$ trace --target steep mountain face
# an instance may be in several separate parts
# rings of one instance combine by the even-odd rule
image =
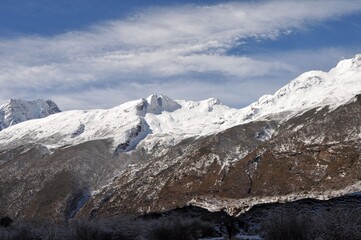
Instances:
[[[4,104],[0,106],[0,131],[8,127],[28,120],[42,118],[46,117],[52,114],[60,112],[60,110],[54,102],[50,100],[44,100],[26,101],[18,99],[12,99]]]
[[[145,163],[131,167],[111,184],[95,195],[82,210],[83,217],[96,213],[101,216],[111,215],[115,212],[130,212],[161,211],[191,204],[214,210],[226,209],[230,214],[238,214],[258,203],[293,200],[310,197],[325,199],[360,190],[361,184],[361,147],[360,143],[361,125],[361,94],[354,100],[330,112],[328,106],[318,111],[314,109],[278,125],[274,122],[254,122],[238,126],[216,134],[198,139],[187,140],[169,149],[165,155],[152,157]],[[270,129],[276,132],[268,141],[258,137]]]
[[[224,106],[218,99],[209,99],[201,102],[174,100],[162,95],[153,95],[145,99],[129,102],[108,110],[71,111],[55,114],[42,119],[27,121],[0,131],[0,176],[1,204],[9,215],[24,218],[31,217],[61,219],[108,216],[123,213],[138,213],[167,210],[191,204],[214,210],[226,209],[230,214],[237,214],[258,203],[284,201],[310,197],[323,199],[361,190],[361,144],[361,56],[357,55],[354,59],[342,61],[328,73],[313,71],[303,74],[272,95],[263,96],[258,101],[243,109],[234,109]]]
[[[0,174],[1,178],[0,183],[0,201],[2,205],[1,211],[5,211],[11,215],[21,218],[50,218],[56,220],[68,219],[74,215],[74,211],[81,206],[82,201],[90,199],[92,189],[106,184],[108,180],[114,176],[124,163],[119,162],[109,150],[111,143],[102,140],[91,141],[71,147],[58,149],[54,152],[50,152],[47,148],[39,145],[35,145],[26,149],[22,147],[0,153],[0,158],[11,158],[0,167]]]

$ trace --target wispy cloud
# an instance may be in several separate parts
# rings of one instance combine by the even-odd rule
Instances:
[[[159,8],[147,9],[130,18],[106,23],[91,27],[86,31],[72,32],[50,37],[24,36],[16,39],[0,39],[0,98],[21,97],[29,98],[40,97],[54,98],[65,109],[72,108],[107,107],[116,105],[124,101],[145,96],[153,92],[168,94],[172,97],[197,99],[205,97],[218,97],[235,106],[247,103],[252,84],[263,87],[262,91],[253,90],[255,95],[273,89],[273,83],[268,81],[281,73],[290,74],[297,70],[295,63],[285,61],[281,58],[258,58],[242,55],[229,55],[227,51],[248,38],[275,39],[281,35],[288,34],[290,30],[301,29],[328,19],[361,10],[361,1],[321,1],[267,1],[251,3],[230,3],[211,6],[187,6],[171,8]]]

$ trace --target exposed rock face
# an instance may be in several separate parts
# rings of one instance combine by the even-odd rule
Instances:
[[[107,216],[122,213],[136,213],[166,210],[192,203],[213,210],[225,208],[232,214],[237,214],[265,197],[275,201],[283,196],[290,195],[304,197],[328,197],[321,194],[328,190],[340,190],[361,181],[360,141],[361,129],[361,97],[332,111],[326,107],[320,110],[314,109],[282,123],[273,121],[253,122],[231,128],[216,134],[199,138],[190,138],[164,150],[160,145],[150,153],[143,148],[137,148],[130,152],[120,152],[115,156],[111,150],[111,144],[103,141],[96,141],[56,150],[52,153],[36,145],[28,151],[21,147],[1,152],[0,159],[7,159],[0,169],[1,202],[9,215],[20,217],[33,217],[63,219],[74,217]],[[267,134],[267,138],[259,137]]]
[[[357,100],[330,112],[327,107],[319,110],[314,109],[278,125],[274,122],[256,122],[234,127],[218,134],[198,139],[189,139],[169,149],[166,154],[152,158],[142,165],[127,170],[116,180],[93,197],[82,210],[82,216],[96,213],[101,216],[111,215],[118,212],[125,212],[162,211],[186,205],[190,203],[210,209],[219,210],[227,207],[225,203],[229,202],[231,207],[227,210],[232,214],[237,214],[253,205],[251,198],[256,203],[263,198],[269,198],[269,202],[276,201],[283,196],[288,196],[292,199],[312,197],[326,198],[336,196],[348,187],[361,181],[361,147],[360,143],[361,121],[361,97],[357,96]],[[276,132],[269,140],[261,141],[257,136],[258,131],[272,126]],[[234,200],[241,200],[234,204],[230,204]]]
[[[19,218],[50,218],[58,220],[66,220],[72,218],[109,216],[124,213],[138,213],[167,210],[191,204],[214,210],[226,209],[230,214],[237,214],[258,203],[284,201],[311,197],[323,199],[361,190],[361,72],[359,66],[360,59],[357,55],[354,59],[342,61],[328,73],[311,71],[302,75],[272,95],[261,97],[258,101],[243,109],[228,108],[215,99],[200,101],[173,100],[163,95],[153,95],[145,99],[129,102],[108,110],[71,111],[55,114],[46,118],[25,122],[0,131],[0,204],[7,215]]]

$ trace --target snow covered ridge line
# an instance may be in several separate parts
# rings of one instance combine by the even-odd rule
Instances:
[[[337,190],[329,190],[322,192],[299,193],[287,194],[289,195],[271,196],[255,197],[240,199],[225,199],[202,197],[198,197],[188,202],[188,206],[189,205],[197,206],[208,210],[212,212],[216,212],[224,210],[231,216],[237,216],[248,211],[254,206],[261,204],[274,203],[282,203],[291,202],[299,200],[308,198],[320,200],[327,200],[338,197],[344,196],[350,194],[358,194],[361,190],[361,181],[359,181],[354,184],[343,189]]]
[[[52,115],[50,110],[44,112],[45,107],[41,104],[35,105],[39,107],[23,107],[19,114],[15,114],[16,118],[11,118],[11,123],[26,121],[0,131],[0,149],[19,146],[31,143],[41,144],[53,148],[77,144],[92,140],[109,139],[113,141],[113,150],[130,151],[140,146],[151,150],[155,144],[160,143],[164,145],[175,144],[186,138],[203,136],[213,134],[244,123],[261,120],[275,120],[284,121],[292,117],[314,108],[328,106],[332,110],[348,102],[361,92],[361,56],[357,54],[355,58],[341,61],[337,66],[328,72],[312,71],[303,74],[298,77],[272,95],[265,95],[256,102],[242,109],[229,108],[216,99],[209,99],[202,101],[173,100],[163,95],[151,95],[147,99],[143,98],[135,101],[131,101],[110,109],[103,110],[75,111],[68,111]],[[55,103],[48,106],[51,110],[56,111]],[[27,120],[41,117],[51,115],[41,119],[27,121]],[[2,116],[8,115],[0,113],[0,121]]]
[[[27,101],[19,99],[11,99],[6,103],[0,106],[0,131],[3,129],[22,122],[33,119],[43,118],[52,114],[56,113],[61,112],[57,105],[53,101],[49,100],[44,100],[40,99],[32,101]]]
[[[316,107],[329,106],[332,110],[344,104],[357,95],[361,93],[361,54],[357,54],[353,59],[341,60],[336,67],[327,72],[317,71],[310,71],[302,74],[285,86],[280,89],[273,95],[263,95],[258,101],[243,109],[243,121],[250,121],[261,118],[265,118],[270,115],[274,115],[278,113],[283,113],[282,118],[289,118],[297,114]]]
[[[156,136],[156,139],[152,138],[151,143],[155,140],[166,139],[166,142],[172,142],[176,137],[176,141],[192,136],[199,135],[203,135],[227,128],[223,118],[231,113],[236,113],[237,109],[231,109],[212,99],[199,102],[185,101],[175,101],[165,96],[159,95],[151,95],[149,98],[128,102],[117,107],[105,110],[73,111],[68,111],[46,117],[42,119],[26,121],[6,129],[0,132],[0,148],[21,146],[31,142],[51,147],[59,147],[67,145],[73,145],[96,139],[110,139],[114,141],[114,150],[120,146],[120,150],[127,151],[134,149],[139,142],[148,139],[150,135]],[[207,129],[207,125],[214,126]],[[150,143],[145,141],[145,144]]]

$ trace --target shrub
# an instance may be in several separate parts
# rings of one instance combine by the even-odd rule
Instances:
[[[77,240],[161,240],[165,239],[170,240],[191,240],[206,237],[216,236],[215,228],[211,223],[194,218],[176,217],[168,217],[170,216],[157,219],[149,219],[145,220],[132,217],[119,217],[93,220],[89,221],[85,220],[79,221],[74,221],[67,224],[63,223],[55,223],[47,221],[18,221],[8,228],[0,228],[0,240],[62,240],[66,239]]]
[[[262,235],[267,240],[277,239],[281,240],[285,239],[296,240],[308,239],[327,240],[361,239],[361,208],[347,207],[335,207],[331,208],[304,209],[302,214],[293,210],[270,210],[269,215],[262,221]]]
[[[265,240],[306,240],[311,239],[314,233],[311,215],[298,214],[294,211],[290,210],[281,210],[270,213],[262,223],[262,234]]]
[[[104,229],[99,226],[97,226],[93,223],[89,222],[80,222],[82,223],[78,223],[74,226],[75,228],[75,235],[73,239],[76,240],[111,240],[111,233]]]
[[[9,217],[7,216],[0,219],[0,226],[5,227],[5,228],[10,226],[13,222],[13,220]]]
[[[178,218],[166,218],[155,221],[151,226],[149,232],[148,230],[147,237],[151,240],[192,240],[205,237],[210,237],[215,236],[216,233],[214,227],[210,223],[202,221],[198,219],[187,219],[176,217]]]
[[[338,209],[329,209],[329,211],[323,211],[317,215],[316,220],[319,224],[320,232],[316,235],[318,235],[324,239],[342,240],[345,239],[361,239],[361,208],[340,208]]]
[[[98,221],[98,225],[103,225],[107,230],[108,231],[112,233],[112,239],[115,240],[131,240],[138,239],[139,236],[143,233],[144,229],[147,225],[146,223],[139,219],[135,219],[135,217],[129,216],[119,216],[115,217],[101,220]]]

